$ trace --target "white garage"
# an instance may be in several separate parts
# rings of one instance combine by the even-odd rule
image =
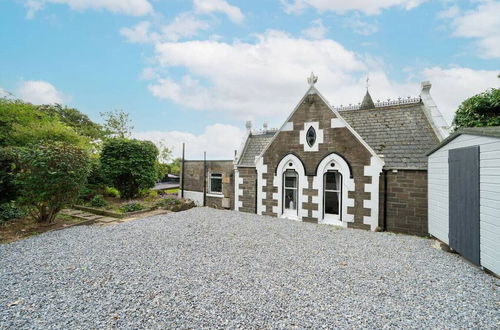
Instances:
[[[452,134],[437,147],[428,154],[428,229],[430,234],[448,245],[474,264],[481,266],[495,273],[500,275],[500,125],[495,127],[467,128]]]

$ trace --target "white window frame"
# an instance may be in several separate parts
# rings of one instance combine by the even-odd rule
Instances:
[[[223,195],[223,173],[219,172],[212,172],[210,173],[209,174],[209,185],[208,183],[209,188],[209,192],[210,194],[219,195]],[[221,187],[221,191],[213,191],[212,188],[212,176],[214,176],[215,175],[220,175]]]
[[[322,195],[323,201],[323,219],[330,222],[334,223],[338,225],[342,225],[342,203],[343,205],[342,196],[342,186],[343,178],[342,173],[336,170],[327,170],[323,175],[323,197]],[[339,203],[338,210],[338,214],[334,214],[326,213],[326,193],[328,192],[338,193]],[[329,173],[334,173],[337,175],[340,182],[339,189],[326,189],[326,175]]]
[[[283,194],[282,201],[283,199],[282,208],[283,206],[282,214],[287,216],[298,217],[299,206],[298,203],[299,195],[298,197],[299,189],[299,176],[297,172],[293,169],[291,170],[286,170],[283,174]],[[285,207],[286,203],[285,198],[286,194],[286,190],[292,190],[294,191],[295,201],[295,209],[288,209]],[[293,177],[295,178],[295,186],[293,187],[287,187],[286,185],[286,181],[287,173],[293,173]]]

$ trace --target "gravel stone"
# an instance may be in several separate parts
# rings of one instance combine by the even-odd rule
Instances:
[[[346,229],[208,208],[195,208],[184,212],[165,214],[107,227],[77,227],[47,233],[9,244],[0,246],[0,329],[37,328],[49,329],[138,328],[428,328],[498,328],[500,324],[500,280],[482,271],[459,256],[432,248],[433,240],[411,236]]]

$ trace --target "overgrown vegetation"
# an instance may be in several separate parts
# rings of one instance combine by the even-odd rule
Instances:
[[[133,140],[113,138],[107,140],[104,144],[101,156],[101,161],[102,173],[111,185],[119,190],[121,196],[125,198],[133,198],[137,196],[140,189],[145,189],[152,188],[157,181],[157,163],[158,149],[152,142],[148,141]]]
[[[459,107],[456,112],[453,122],[453,126],[455,130],[464,127],[500,126],[500,89],[492,89],[473,96],[465,100]]]
[[[159,150],[149,141],[129,140],[133,128],[129,115],[123,111],[106,112],[101,114],[104,119],[103,125],[95,123],[86,115],[76,109],[56,104],[52,105],[35,105],[4,96],[0,101],[0,222],[31,216],[39,223],[52,222],[61,208],[69,206],[76,201],[97,207],[109,207],[107,198],[131,198],[137,196],[142,188],[145,199],[151,199],[152,204],[157,198],[149,190],[157,181],[171,171],[170,164],[166,164],[170,159],[170,152],[163,140]]]
[[[85,184],[89,170],[88,154],[80,148],[59,142],[57,143],[35,145],[31,148],[19,149],[17,161],[20,170],[15,181],[19,191],[18,201],[32,216],[37,222],[44,223],[53,221],[60,210],[65,206],[75,201],[81,188]]]

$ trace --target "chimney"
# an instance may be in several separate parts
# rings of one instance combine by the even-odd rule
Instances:
[[[430,81],[422,81],[421,84],[421,94],[429,94],[429,92],[431,88],[432,84],[431,85]]]
[[[251,131],[252,127],[252,122],[249,120],[248,122],[247,120],[245,126],[247,131]]]
[[[263,130],[266,131],[268,130],[268,124],[269,123],[265,122],[263,124]]]

